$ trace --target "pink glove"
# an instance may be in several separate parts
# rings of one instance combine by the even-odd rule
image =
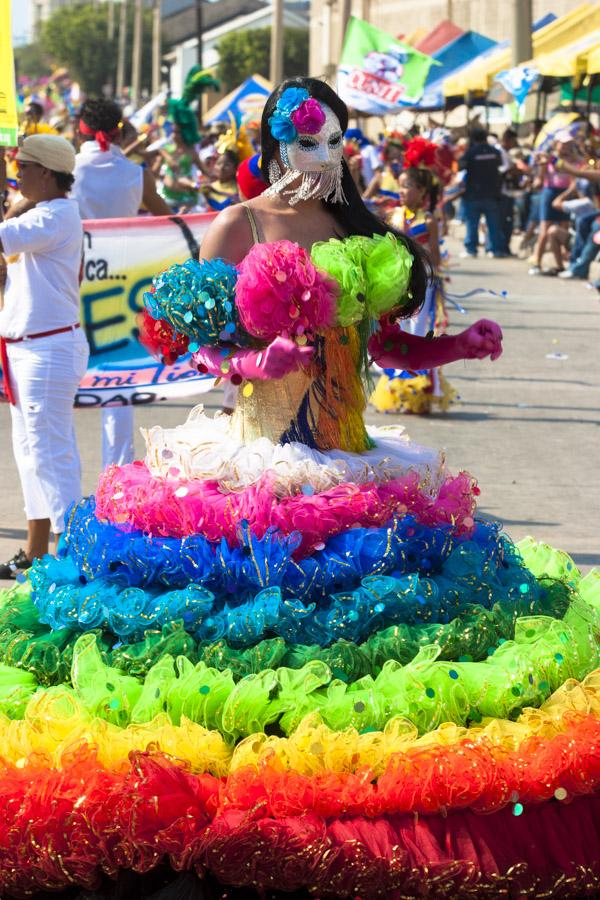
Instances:
[[[230,355],[224,356],[219,348],[203,347],[193,354],[193,360],[201,370],[213,375],[230,379],[234,375],[250,380],[276,380],[297,369],[310,363],[315,349],[310,346],[300,347],[294,341],[277,336],[268,347],[261,351],[242,349],[235,349]],[[230,365],[225,373],[221,367],[224,362]]]
[[[483,319],[478,321],[455,337],[462,351],[462,358],[472,358],[483,359],[489,356],[493,362],[502,354],[502,343],[503,335],[500,326],[492,320]]]
[[[374,361],[384,368],[392,368],[414,370],[434,368],[462,359],[471,358],[482,359],[489,355],[493,361],[502,354],[502,332],[497,323],[489,320],[480,320],[458,335],[428,339],[403,332],[396,324],[382,318],[381,329],[372,336],[369,342],[369,351]]]

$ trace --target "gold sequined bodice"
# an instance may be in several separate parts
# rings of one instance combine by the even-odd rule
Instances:
[[[359,340],[356,327],[331,329],[317,339],[314,360],[309,368],[292,372],[278,380],[253,382],[253,392],[248,396],[240,393],[231,424],[231,434],[246,444],[260,437],[266,437],[275,443],[297,441],[321,450],[339,449],[350,452],[362,452],[371,446],[363,423],[363,414],[366,404],[365,392],[358,372],[359,356]]]

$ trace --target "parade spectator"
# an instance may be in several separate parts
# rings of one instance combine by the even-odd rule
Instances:
[[[347,142],[351,142],[356,144],[358,148],[360,157],[360,175],[364,189],[370,185],[376,173],[380,172],[384,166],[383,160],[378,150],[366,137],[360,128],[350,128],[346,133],[345,137]]]
[[[172,134],[172,142],[165,147],[160,149],[160,154],[163,160],[163,168],[161,172],[162,181],[160,192],[172,212],[191,212],[198,205],[198,176],[202,166],[195,147],[200,138],[195,125],[186,124],[180,125],[175,121]]]
[[[507,177],[505,177],[505,187],[512,197],[514,218],[513,225],[513,234],[525,232],[529,218],[530,200],[532,182],[531,173],[527,158],[528,154],[524,148],[516,147],[509,151],[511,167]]]
[[[11,407],[13,449],[21,483],[28,526],[27,546],[0,568],[0,578],[6,578],[31,565],[32,560],[48,552],[51,529],[57,538],[64,529],[64,516],[70,504],[81,498],[81,471],[73,418],[73,406],[76,392],[87,365],[89,350],[80,322],[79,274],[81,265],[83,229],[77,203],[66,196],[72,187],[76,153],[70,143],[60,136],[39,134],[26,137],[17,155],[19,188],[24,199],[10,209],[0,227],[0,252],[7,257],[8,275],[0,321],[1,346],[6,395]],[[3,163],[0,172],[0,190],[4,190],[5,172]]]
[[[28,136],[35,134],[58,134],[57,130],[50,125],[42,121],[44,114],[43,105],[36,101],[31,101],[27,107],[25,112],[25,116],[23,124],[23,135]]]
[[[534,253],[533,265],[529,270],[530,275],[542,275],[542,262],[548,240],[549,231],[553,223],[564,223],[569,221],[569,214],[553,206],[555,199],[570,186],[571,177],[556,166],[557,160],[556,155],[540,154],[537,161],[540,176],[542,180],[542,188],[540,197],[539,222],[539,228],[538,237]],[[566,153],[569,159],[576,160],[575,145],[569,133],[559,133],[555,146],[557,153]],[[544,271],[546,275],[558,275],[564,268],[562,259],[554,249],[555,267]]]
[[[125,157],[120,146],[122,136],[120,107],[109,99],[90,99],[83,104],[80,114],[79,129],[82,145],[75,164],[75,181],[71,197],[77,201],[82,219],[128,218],[136,216],[142,205],[153,215],[169,215],[171,210],[159,195],[151,172]],[[134,411],[131,405],[105,406],[102,411],[102,467],[112,464],[124,465],[134,460]]]
[[[592,189],[592,197],[579,195],[579,182],[573,181],[569,187],[554,200],[553,206],[569,214],[574,225],[575,234],[570,253],[568,268],[558,274],[561,279],[582,278],[588,279],[589,266],[595,257],[594,245],[592,239],[596,229],[595,225],[600,212],[599,208],[598,185],[589,185]],[[586,262],[588,256],[590,260]]]
[[[470,135],[469,147],[460,159],[458,164],[460,169],[466,171],[465,188],[463,199],[463,213],[466,227],[465,248],[465,256],[476,257],[478,252],[480,219],[484,216],[487,226],[490,251],[495,258],[503,258],[506,254],[503,249],[503,236],[499,205],[501,194],[501,177],[502,158],[499,150],[489,143],[484,128],[474,128]]]
[[[515,204],[514,193],[517,188],[520,177],[520,173],[511,156],[511,152],[519,147],[517,132],[509,128],[504,131],[499,146],[502,157],[502,185],[499,206],[502,234],[502,252],[508,256],[512,255],[510,246],[514,225],[514,210]]]
[[[382,166],[374,171],[374,175],[370,181],[363,196],[363,200],[374,200],[378,205],[382,213],[391,211],[399,203],[400,189],[398,180],[402,171],[403,161],[403,150],[405,142],[403,136],[397,133],[392,133],[385,138],[382,154]]]
[[[572,254],[569,267],[560,276],[564,278],[588,279],[591,264],[597,257],[600,247],[594,239],[600,229],[600,218],[598,214],[594,215],[592,207],[588,207],[587,216],[582,217],[579,238]],[[600,170],[594,167],[594,158],[590,161],[591,165],[582,167],[580,162],[575,158],[568,144],[559,147],[559,158],[556,163],[556,168],[565,174],[577,177],[577,185],[581,188],[582,184],[588,183],[594,209],[600,206]]]
[[[231,205],[239,202],[238,187],[236,179],[236,173],[238,165],[238,157],[234,149],[227,149],[217,155],[214,165],[214,180],[209,183],[202,188],[202,193],[210,210],[219,211]]]

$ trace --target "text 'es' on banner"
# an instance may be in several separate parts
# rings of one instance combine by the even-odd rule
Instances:
[[[173,365],[167,366],[153,359],[138,341],[137,316],[143,308],[143,293],[149,289],[154,277],[169,266],[197,256],[202,238],[216,213],[194,215],[84,221],[84,278],[81,285],[81,322],[90,346],[89,366],[75,398],[75,406],[80,409],[127,405],[143,405],[206,392],[214,385],[214,378],[200,373],[191,365],[191,355],[183,356]]]

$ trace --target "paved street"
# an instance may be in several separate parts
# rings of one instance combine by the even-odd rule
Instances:
[[[451,469],[465,468],[477,476],[481,488],[480,511],[502,521],[515,540],[529,534],[567,550],[584,569],[600,564],[598,521],[600,514],[600,296],[580,282],[528,276],[525,261],[458,260],[459,243],[450,240],[453,261],[451,291],[462,292],[480,286],[508,292],[508,298],[481,296],[466,301],[467,317],[451,311],[453,330],[482,316],[498,319],[505,333],[505,353],[497,363],[471,361],[448,366],[445,372],[462,399],[447,415],[403,418],[407,431],[417,442],[445,447]],[[21,496],[10,441],[10,412],[4,403],[0,408],[2,454],[0,460],[0,495],[3,499],[0,520],[0,559],[9,558],[25,541]],[[93,411],[78,411],[76,419],[83,464],[85,493],[93,493],[100,466],[100,413]],[[144,428],[156,422],[169,427],[182,421],[195,399],[139,409],[136,422]],[[206,407],[212,411],[220,406],[219,390],[203,396]],[[369,422],[388,423],[390,418],[369,413]],[[142,455],[142,440],[138,435],[136,451]]]

